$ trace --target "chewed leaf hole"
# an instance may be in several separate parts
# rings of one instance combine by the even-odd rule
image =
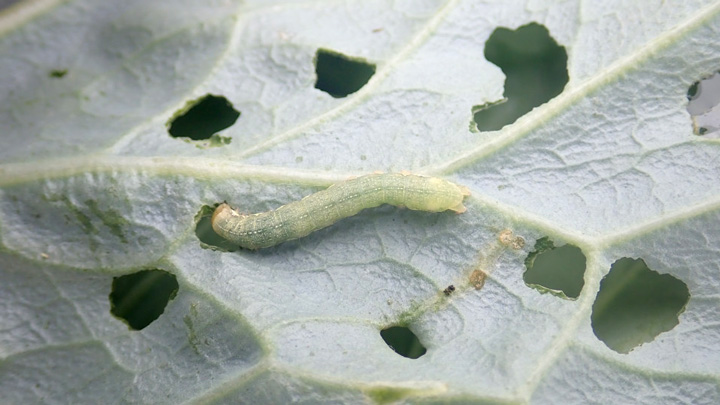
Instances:
[[[314,58],[317,80],[314,87],[323,91],[336,98],[344,97],[361,89],[375,73],[376,69],[375,65],[358,58],[352,58],[339,53],[324,49],[318,49]]]
[[[230,142],[230,137],[221,137],[215,133],[229,127],[234,124],[240,115],[239,111],[235,110],[231,104],[225,97],[212,95],[207,95],[199,99],[188,102],[181,110],[177,111],[168,123],[170,136],[185,138],[196,141],[205,140],[209,140],[208,146],[220,146]]]
[[[195,234],[201,243],[201,247],[210,249],[230,252],[239,250],[239,246],[228,241],[220,236],[212,229],[211,220],[215,207],[204,205],[196,216],[196,223]]]
[[[651,342],[660,334],[674,328],[679,322],[678,317],[684,310],[690,298],[689,289],[684,282],[668,274],[660,274],[650,269],[642,259],[621,258],[611,266],[610,272],[601,280],[600,288],[592,308],[591,322],[594,334],[611,349],[620,353],[627,353],[643,343]]]
[[[687,109],[691,116],[694,134],[699,135],[704,135],[710,137],[720,137],[720,73],[715,73],[710,77],[694,83],[690,88],[687,95],[689,100]]]
[[[536,23],[532,23],[521,27],[514,31],[503,27],[497,28],[486,41],[485,50],[486,59],[501,68],[506,77],[504,88],[504,100],[472,107],[473,119],[477,129],[481,131],[489,131],[498,130],[516,121],[519,117],[561,93],[568,81],[567,62],[567,53],[564,47],[559,45],[550,35],[545,27]]]
[[[426,348],[421,343],[417,337],[409,328],[402,326],[393,326],[388,328],[381,330],[380,335],[388,346],[401,356],[413,359],[423,356],[426,352]]]
[[[575,299],[579,296],[584,284],[584,275],[586,268],[586,258],[581,249],[571,244],[555,247],[553,241],[546,237],[538,240],[535,245],[535,250],[531,252],[525,260],[526,270],[522,276],[527,285],[537,289],[542,292],[549,292],[563,298]]]
[[[169,301],[175,297],[179,288],[176,277],[167,271],[154,269],[141,271],[131,274],[113,278],[112,289],[109,297],[111,307],[110,311],[115,316],[123,320],[134,330],[141,330],[157,319],[163,312]]]

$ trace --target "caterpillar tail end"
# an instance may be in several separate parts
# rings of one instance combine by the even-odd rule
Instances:
[[[468,209],[463,205],[462,201],[455,206],[450,208],[450,210],[451,210],[458,214],[464,213]],[[457,186],[460,190],[461,194],[463,196],[462,200],[463,199],[471,195],[471,193],[470,189],[464,186],[457,185]]]
[[[450,210],[455,212],[457,214],[461,214],[468,210],[467,209],[462,203],[450,208]]]

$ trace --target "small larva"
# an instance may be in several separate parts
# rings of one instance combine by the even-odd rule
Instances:
[[[412,210],[435,212],[450,210],[461,213],[466,210],[462,200],[471,193],[468,189],[442,179],[402,173],[366,175],[333,185],[327,189],[282,206],[275,210],[256,214],[244,215],[232,208],[226,203],[220,204],[213,213],[211,224],[216,233],[224,238],[245,248],[253,249],[270,247],[286,241],[303,237],[315,231],[331,225],[339,220],[356,214],[361,210],[385,204],[407,207]]]

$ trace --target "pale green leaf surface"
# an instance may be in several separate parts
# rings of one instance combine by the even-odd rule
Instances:
[[[4,15],[0,21],[0,133],[5,141],[0,156],[0,388],[4,402],[97,403],[147,402],[356,403],[386,400],[539,403],[719,403],[720,389],[720,143],[693,135],[686,94],[691,84],[720,68],[720,3],[707,2],[458,1],[122,1],[80,0],[63,2],[35,1]],[[260,251],[221,252],[204,247],[195,235],[195,216],[201,208],[227,199],[249,213],[272,209],[355,174],[404,170],[446,177],[473,190],[464,215],[430,214],[387,207],[367,211],[303,239]],[[497,26],[513,28],[532,22],[543,24],[568,53],[569,82],[561,94],[498,132],[470,132],[471,107],[503,98],[504,74],[483,56],[484,43]],[[611,350],[594,335],[590,322],[591,307],[603,277],[619,257],[643,258],[650,268],[686,282],[692,296],[676,327],[624,355]],[[180,289],[161,317],[143,330],[133,331],[111,314],[108,298],[114,276],[157,267],[177,275]],[[584,288],[575,302],[540,293],[523,283],[524,259],[542,236],[580,247],[587,258]],[[166,124],[185,103],[211,93],[225,96],[243,115],[220,135],[232,137],[230,145],[206,149],[168,136]],[[338,100],[315,88],[313,57],[322,47],[377,63],[377,73],[359,92]],[[395,355],[380,338],[379,329],[407,320],[429,351],[417,360]],[[521,251],[499,245],[498,233],[507,227],[528,242]],[[467,287],[467,274],[478,265],[490,274],[481,291]],[[448,298],[441,293],[449,283],[464,287]],[[69,71],[61,80],[48,74],[59,68]]]

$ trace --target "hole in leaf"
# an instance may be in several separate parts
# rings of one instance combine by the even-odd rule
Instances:
[[[555,247],[553,241],[547,237],[538,239],[533,250],[525,260],[526,270],[523,275],[523,279],[528,286],[535,288],[541,292],[549,292],[562,298],[577,299],[584,285],[584,275],[586,268],[586,258],[581,249],[571,244]]]
[[[472,111],[477,129],[483,131],[498,130],[516,121],[519,117],[561,93],[568,81],[566,50],[553,39],[545,27],[536,23],[532,23],[513,30],[501,27],[496,29],[486,42],[485,53],[486,59],[501,68],[506,77],[504,88],[504,100],[473,107]]]
[[[380,335],[388,346],[401,356],[413,359],[423,356],[426,352],[426,348],[422,345],[417,337],[409,328],[402,326],[393,326],[388,328],[381,330]]]
[[[230,252],[239,250],[239,246],[228,241],[216,233],[212,228],[211,221],[212,215],[216,207],[204,205],[195,217],[196,221],[196,226],[195,233],[198,239],[202,242],[200,247]]]
[[[690,298],[689,289],[684,282],[668,274],[660,274],[648,268],[642,259],[621,258],[612,265],[610,271],[601,281],[600,288],[592,308],[591,322],[594,334],[611,349],[620,353],[627,353],[643,343],[652,342],[660,333],[672,330],[679,322],[678,317],[684,310]]]
[[[240,112],[234,109],[230,102],[224,97],[211,95],[207,95],[199,99],[188,102],[184,108],[176,112],[168,123],[170,135],[174,137],[181,137],[188,138],[192,140],[210,140],[209,146],[218,146],[229,143],[231,138],[227,137],[221,137],[215,133],[229,127],[234,124],[240,115]]]
[[[704,135],[716,137],[720,137],[720,73],[715,73],[710,77],[694,83],[689,89],[687,95],[689,100],[687,109],[691,116],[693,127],[693,132],[697,135]]]
[[[49,74],[49,77],[54,78],[61,78],[65,76],[68,72],[68,70],[66,69],[58,69],[54,70],[51,70]]]
[[[375,64],[371,64],[364,60],[359,58],[352,58],[339,53],[324,49],[318,49],[314,58],[317,80],[314,87],[325,92],[336,98],[344,97],[357,91],[365,85],[374,74],[376,70]]]
[[[131,274],[113,278],[112,291],[109,296],[111,307],[110,311],[115,316],[123,320],[134,330],[141,330],[157,319],[163,312],[168,302],[176,296],[179,286],[175,276],[166,271],[155,269],[141,271]]]

